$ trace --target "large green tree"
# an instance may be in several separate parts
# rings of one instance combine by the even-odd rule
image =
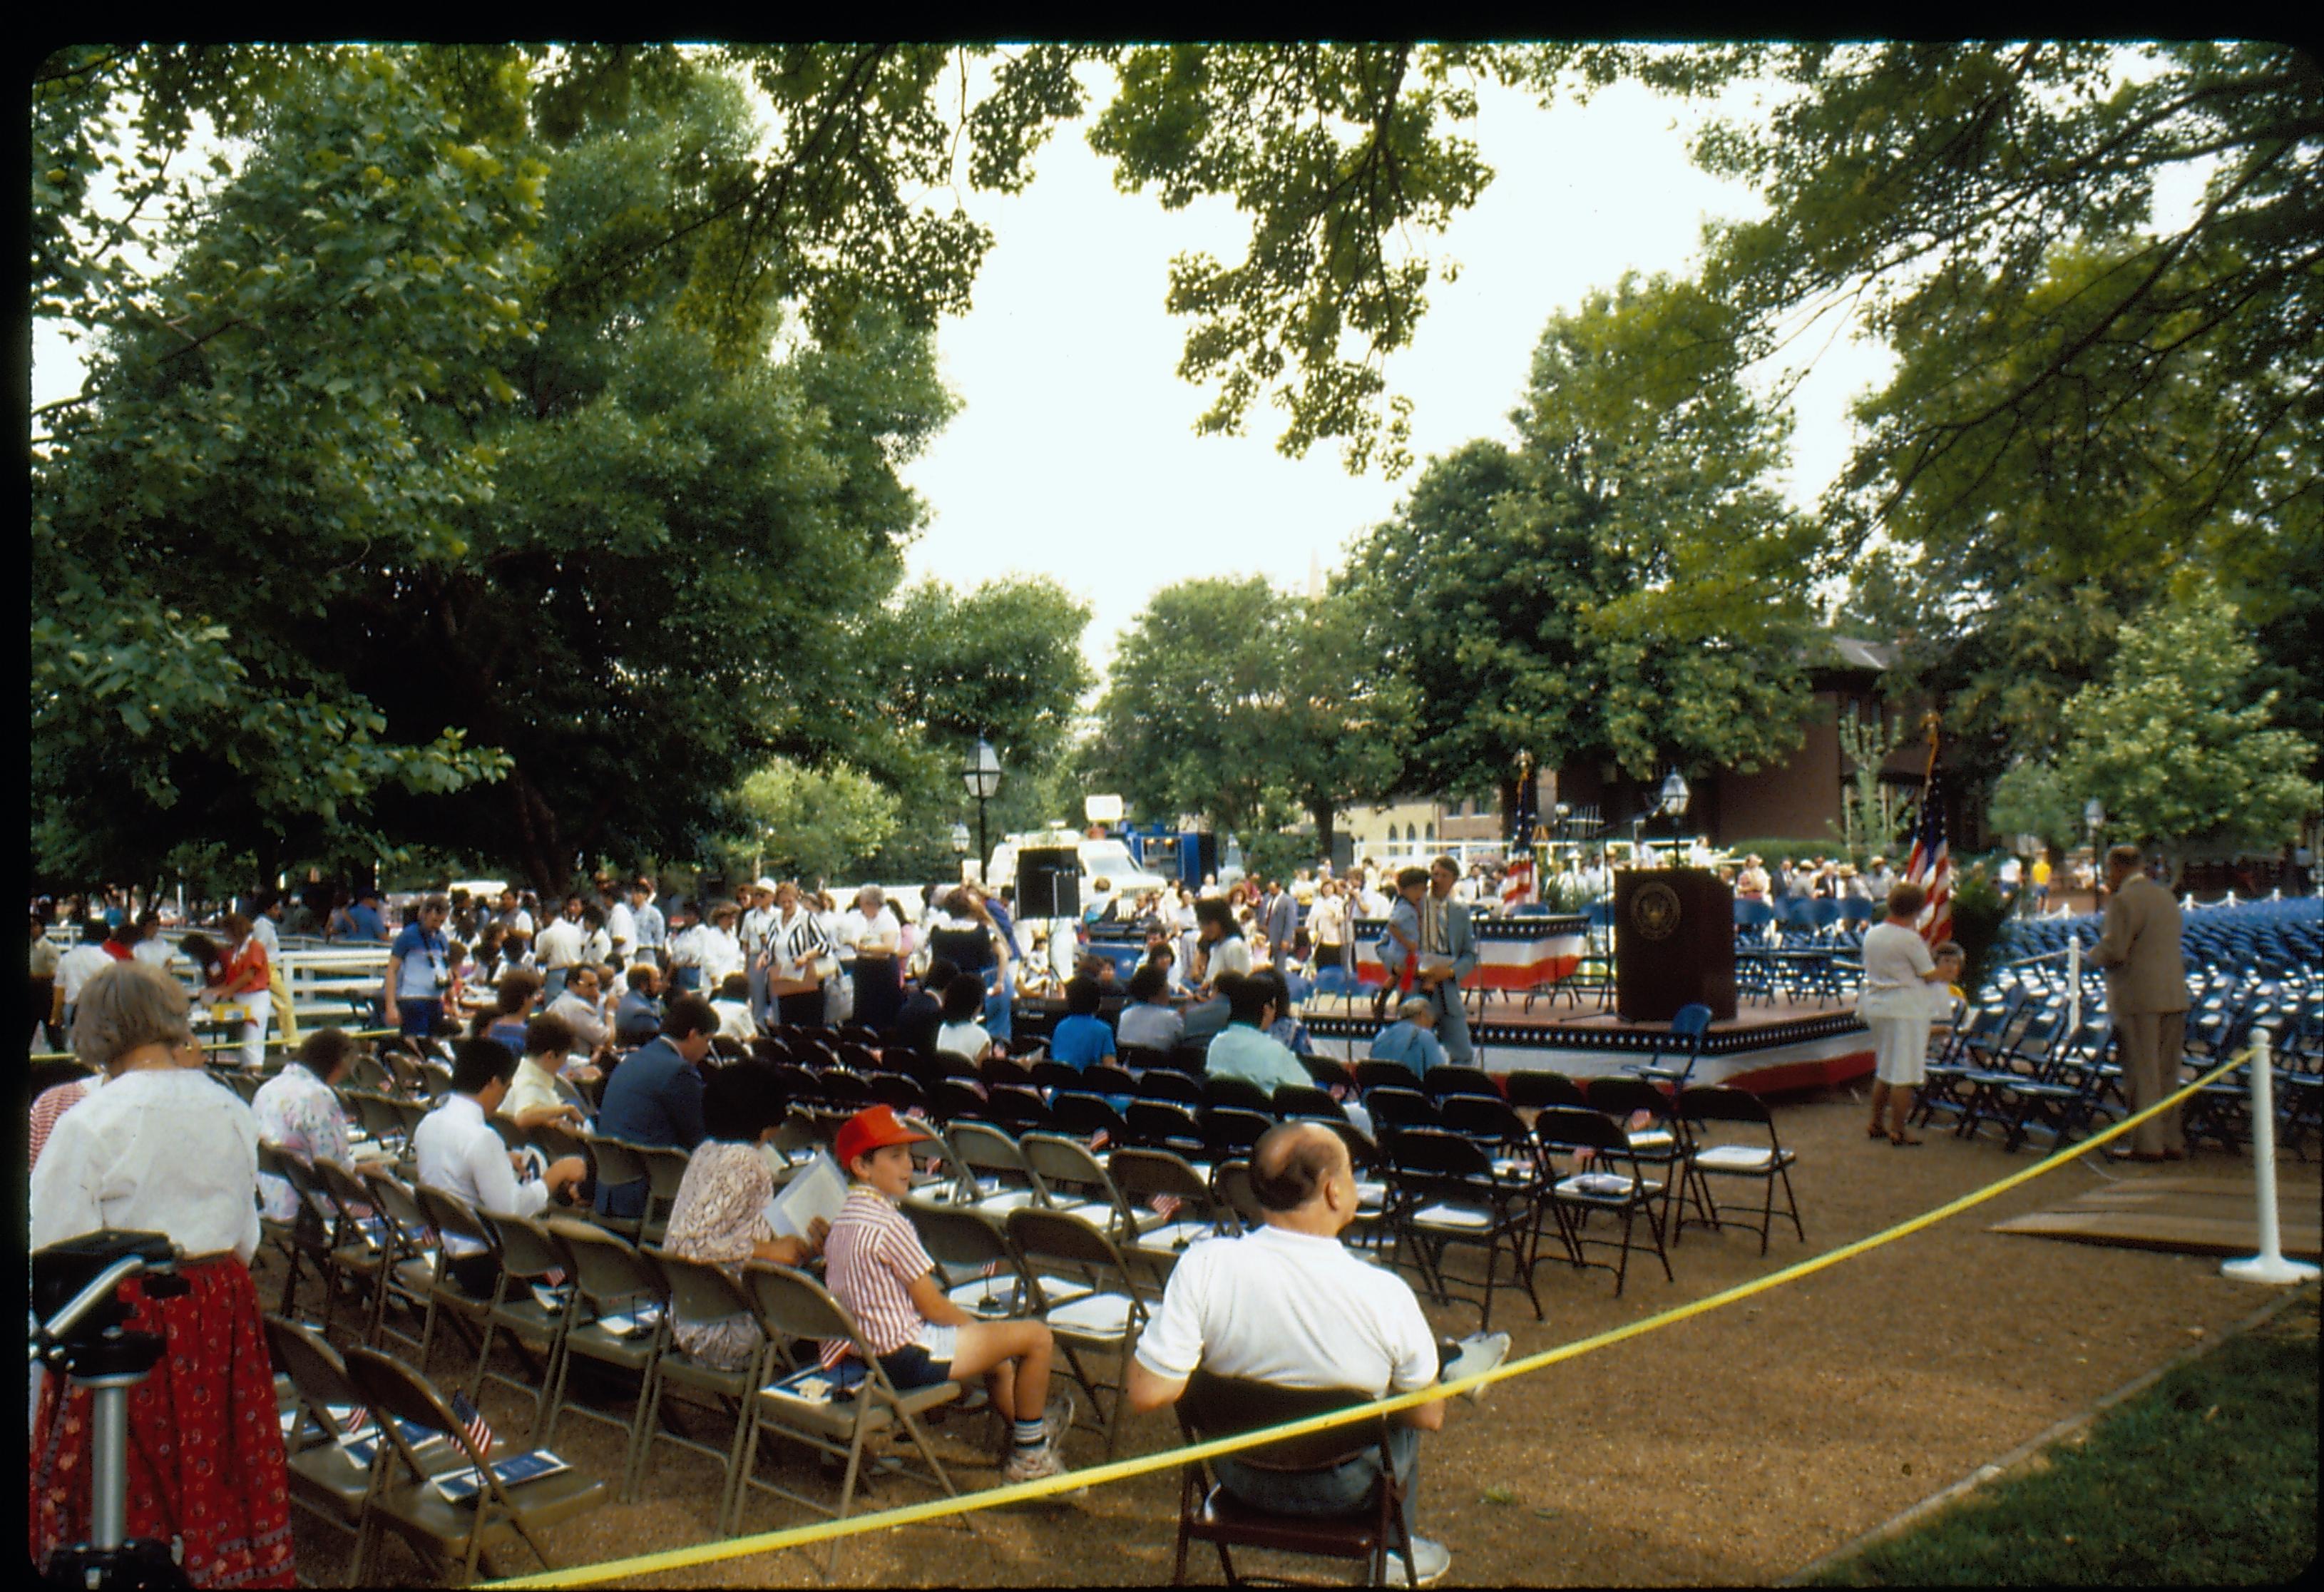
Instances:
[[[1806,701],[1799,660],[1815,529],[1783,504],[1771,483],[1784,457],[1785,423],[1718,363],[1721,313],[1687,284],[1631,279],[1552,322],[1540,342],[1517,424],[1518,447],[1481,440],[1427,465],[1397,514],[1356,546],[1343,584],[1367,617],[1371,643],[1414,693],[1417,729],[1405,774],[1406,789],[1511,795],[1518,754],[1530,751],[1544,767],[1601,761],[1646,777],[1664,763],[1749,769],[1794,745]]]
[[[1263,832],[1302,812],[1314,822],[1318,850],[1328,856],[1339,812],[1356,802],[1380,800],[1393,789],[1410,728],[1410,689],[1379,664],[1360,612],[1343,597],[1304,598],[1277,593],[1260,577],[1187,580],[1158,591],[1120,642],[1082,763],[1091,781],[1130,798],[1144,817],[1167,821],[1181,813],[1206,818],[1222,831]]]
[[[2316,747],[2273,721],[2275,692],[2255,685],[2257,657],[2231,605],[2206,581],[2161,603],[2123,628],[2120,646],[2105,676],[2077,693],[2068,705],[2068,732],[2056,760],[2029,759],[2002,775],[1996,803],[2006,811],[2037,813],[2096,797],[2106,810],[2107,838],[2159,845],[2176,856],[2196,848],[2283,847],[2324,802],[2324,791],[2302,773],[2316,758]]]

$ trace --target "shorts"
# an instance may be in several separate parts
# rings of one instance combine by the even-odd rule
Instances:
[[[951,1380],[951,1366],[957,1352],[957,1327],[924,1322],[916,1340],[893,1352],[878,1356],[881,1368],[899,1393],[937,1384]],[[834,1375],[843,1388],[852,1388],[862,1377],[860,1363],[850,1356],[833,1368]]]

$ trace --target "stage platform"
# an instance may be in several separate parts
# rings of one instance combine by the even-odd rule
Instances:
[[[1845,1082],[1871,1073],[1874,1060],[1868,1031],[1846,1004],[1781,1001],[1744,1005],[1735,1020],[1712,1023],[1691,1081],[1742,1088],[1762,1094],[1796,1091]],[[1518,1002],[1492,998],[1481,1022],[1471,1006],[1471,1034],[1481,1066],[1490,1073],[1547,1069],[1577,1078],[1614,1073],[1646,1060],[1669,1042],[1670,1024],[1622,1023],[1611,1011],[1581,1010],[1538,1002],[1528,1014]],[[1370,1015],[1370,992],[1351,1002],[1326,996],[1311,1001],[1301,1014],[1321,1051],[1346,1058],[1360,1058],[1378,1027]]]

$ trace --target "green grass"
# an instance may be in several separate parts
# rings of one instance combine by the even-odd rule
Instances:
[[[2305,1579],[2318,1553],[2319,1343],[2317,1295],[2313,1292],[2262,1328],[2172,1373],[2019,1471],[1993,1483],[1904,1534],[1828,1568],[1809,1584],[1822,1586],[2267,1584]]]

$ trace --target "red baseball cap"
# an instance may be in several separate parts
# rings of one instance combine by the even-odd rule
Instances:
[[[899,1120],[890,1106],[881,1104],[867,1108],[853,1116],[839,1129],[835,1140],[835,1154],[843,1170],[851,1170],[855,1158],[885,1146],[930,1141],[933,1136]]]

